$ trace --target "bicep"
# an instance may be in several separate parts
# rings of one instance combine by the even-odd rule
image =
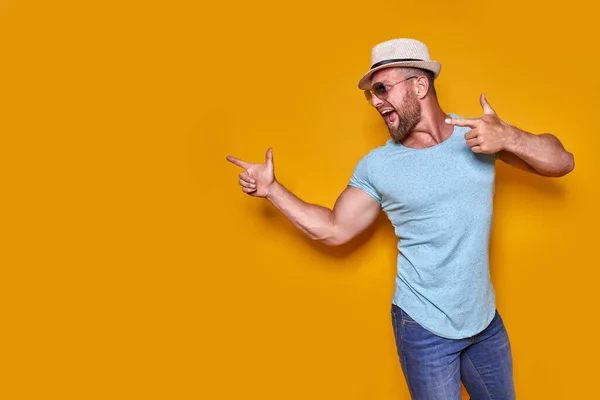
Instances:
[[[371,196],[361,189],[348,185],[338,198],[334,206],[332,214],[334,229],[336,233],[337,241],[346,242],[359,234],[375,221],[381,210],[380,203]]]

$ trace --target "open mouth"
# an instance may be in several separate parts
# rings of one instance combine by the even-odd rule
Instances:
[[[392,109],[381,110],[381,114],[384,120],[388,125],[394,122],[398,119],[398,116],[396,112]]]

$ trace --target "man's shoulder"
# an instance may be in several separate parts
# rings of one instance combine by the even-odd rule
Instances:
[[[359,161],[366,162],[376,162],[382,159],[384,159],[386,154],[389,150],[389,142],[386,143],[377,147],[373,148],[362,155]]]

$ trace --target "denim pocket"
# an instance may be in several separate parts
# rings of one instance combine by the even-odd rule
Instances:
[[[401,310],[401,321],[402,325],[413,326],[421,326],[420,324],[413,319],[403,310]]]

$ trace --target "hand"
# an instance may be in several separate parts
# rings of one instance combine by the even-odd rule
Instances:
[[[226,159],[236,165],[244,169],[244,171],[239,174],[239,183],[242,187],[242,191],[250,195],[257,197],[266,197],[275,180],[274,173],[274,166],[273,161],[272,150],[270,147],[266,153],[266,161],[262,164],[254,164],[246,162],[231,156],[227,156]]]
[[[499,118],[495,111],[487,102],[485,94],[481,94],[480,99],[480,103],[484,112],[483,116],[477,118],[461,119],[448,118],[444,121],[451,125],[473,128],[464,135],[467,144],[473,152],[477,153],[494,154],[504,150],[512,135],[512,131],[510,125]]]

